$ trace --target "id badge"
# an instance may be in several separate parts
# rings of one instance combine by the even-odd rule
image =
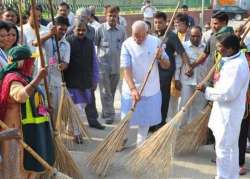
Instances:
[[[54,56],[50,58],[49,61],[49,65],[53,65],[57,64],[57,60],[56,60],[55,56]]]

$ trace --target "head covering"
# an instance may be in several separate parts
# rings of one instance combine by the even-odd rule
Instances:
[[[231,34],[235,33],[234,32],[233,28],[229,26],[225,26],[223,27],[219,30],[219,31],[215,33],[216,38],[224,36]]]
[[[31,53],[28,47],[26,46],[16,46],[11,49],[9,55],[10,55],[8,59],[9,63],[10,64],[4,67],[4,68],[0,70],[0,117],[5,118],[6,113],[8,106],[8,102],[10,90],[11,85],[13,81],[16,81],[21,83],[25,86],[26,85],[31,81],[32,69],[34,63],[34,59],[32,58],[31,57]],[[21,61],[24,60],[24,62],[21,68],[18,68],[18,61]]]
[[[24,45],[20,46],[16,46],[10,49],[8,56],[12,62],[16,62],[22,60],[24,60],[30,57],[31,57],[32,54],[28,46]]]
[[[9,51],[8,58],[8,62],[9,64],[1,69],[0,72],[0,79],[1,81],[6,73],[17,70],[18,64],[17,62],[22,60],[26,60],[31,59],[31,55],[32,55],[30,50],[28,46],[22,45],[24,46],[16,46],[10,49]],[[29,62],[25,62],[23,66],[26,66],[25,68],[23,67],[23,72],[25,73],[27,72],[24,72],[28,70],[26,65]],[[26,73],[25,75],[27,75]]]

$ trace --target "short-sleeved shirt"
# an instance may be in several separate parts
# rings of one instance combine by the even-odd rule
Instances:
[[[184,53],[185,51],[185,50],[177,35],[174,32],[170,31],[171,32],[168,32],[165,42],[165,50],[169,57],[170,63],[170,68],[168,69],[164,69],[159,66],[160,78],[161,85],[165,84],[166,80],[171,80],[175,71],[176,67],[175,56],[175,52],[180,55]],[[162,41],[163,36],[161,36],[162,38],[161,37]]]
[[[7,65],[7,57],[4,51],[0,48],[0,69]]]
[[[121,68],[131,68],[133,76],[133,80],[138,90],[141,86],[144,80],[149,68],[152,63],[154,59],[157,48],[160,46],[160,39],[151,35],[147,35],[147,36],[143,43],[139,45],[136,43],[132,37],[128,38],[123,44],[122,46],[121,57]],[[156,94],[160,91],[160,87],[159,74],[158,67],[157,63],[155,63],[152,70],[147,83],[144,90],[142,94],[142,96],[152,96]],[[130,94],[130,91],[128,86],[126,82],[124,82],[123,85],[123,93],[127,93]],[[164,59],[168,59],[168,58],[167,54],[163,51],[163,55]]]
[[[120,72],[120,55],[121,47],[123,42],[126,38],[126,34],[124,30],[120,25],[116,25],[116,27],[112,27],[107,23],[103,23],[98,29],[96,33],[95,40],[95,44],[97,47],[97,54],[100,66],[100,72],[107,71],[108,71],[112,74],[119,74]]]
[[[39,54],[38,47],[36,47],[32,45],[33,41],[37,40],[36,34],[34,29],[33,29],[29,23],[28,23],[23,26],[23,30],[25,38],[25,45],[27,45],[30,49],[32,53],[33,54],[37,54],[34,56],[38,56],[39,58]],[[42,36],[46,35],[49,31],[47,27],[40,25],[39,32],[40,32],[40,36]],[[41,65],[40,64],[40,60],[36,60],[35,63],[34,73],[33,76],[35,76],[37,74],[38,70],[39,69]],[[45,63],[47,63],[47,59],[45,59]]]
[[[48,59],[48,69],[49,73],[48,74],[48,78],[50,86],[61,86],[62,79],[61,77],[61,73],[58,68],[58,61],[57,54],[56,43],[54,38],[50,38],[50,39],[46,41],[43,45],[45,52],[46,59]],[[68,64],[70,60],[70,45],[65,38],[63,38],[57,43],[59,44],[60,54],[62,62],[66,63]]]

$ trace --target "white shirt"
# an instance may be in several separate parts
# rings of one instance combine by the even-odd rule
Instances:
[[[61,76],[61,72],[59,71],[58,64],[57,52],[55,39],[53,38],[51,38],[44,42],[43,46],[45,50],[45,56],[47,60],[48,58],[48,77],[49,85],[52,86],[57,86],[57,87],[61,86],[62,79]],[[69,64],[70,58],[70,45],[65,38],[62,38],[58,43],[59,45],[61,60],[65,63]]]
[[[144,6],[141,8],[141,12],[143,13],[143,17],[146,18],[153,18],[155,11],[156,13],[156,8],[152,6],[146,6],[148,7]]]
[[[101,25],[100,23],[95,20],[93,20],[93,21],[88,23],[88,25],[94,28],[95,30],[96,32],[97,30]]]
[[[7,57],[4,51],[0,48],[0,69],[7,65],[8,64],[7,61]]]
[[[193,75],[190,77],[188,77],[185,73],[184,65],[182,64],[181,70],[181,74],[180,79],[183,84],[188,85],[197,85],[205,76],[207,72],[207,66],[205,61],[204,64],[197,66],[199,67],[194,68]],[[189,58],[190,62],[191,63],[195,61],[197,61],[196,60],[204,50],[205,46],[205,44],[201,43],[200,44],[198,47],[193,45],[190,40],[183,43],[183,46]]]
[[[247,60],[243,52],[240,52],[230,57],[225,57],[221,59],[225,62],[223,65],[220,72],[220,78],[215,84],[214,88],[208,86],[205,91],[205,97],[209,100],[214,101],[213,106],[210,117],[208,126],[211,128],[215,136],[220,139],[224,134],[226,129],[227,136],[230,140],[230,137],[239,133],[240,129],[241,122],[245,111],[246,93],[248,88],[249,82],[249,68]]]
[[[122,16],[119,16],[119,25],[123,27],[125,28],[123,29],[126,29],[127,23],[126,19]]]
[[[139,89],[141,86],[144,80],[149,68],[152,63],[154,59],[157,48],[160,46],[160,41],[161,40],[156,37],[148,34],[144,42],[140,45],[136,43],[132,37],[129,38],[123,43],[121,53],[121,68],[126,68],[130,67],[132,70],[133,80],[137,89]],[[144,90],[142,94],[142,96],[152,96],[156,94],[160,91],[160,87],[159,76],[158,65],[159,64],[155,63]],[[125,79],[124,79],[122,91],[125,94],[130,94],[130,90]],[[163,50],[162,54],[164,59],[168,59],[168,57],[164,50]]]
[[[70,26],[72,26],[73,25],[75,16],[73,12],[71,10],[68,15],[68,18]]]
[[[29,47],[31,51],[34,56],[39,57],[39,52],[38,47],[33,46],[32,43],[33,41],[37,40],[36,33],[35,34],[35,29],[33,29],[29,23],[28,23],[23,26],[23,31],[25,38],[24,44],[28,46]],[[49,32],[46,26],[40,25],[39,32],[40,32],[40,36],[44,36],[45,35]],[[39,58],[37,58],[37,60],[35,62],[35,66],[33,76],[35,76],[37,74],[38,70],[40,67],[41,66]],[[46,58],[45,60],[45,64],[47,62]],[[43,51],[44,53],[44,50]]]

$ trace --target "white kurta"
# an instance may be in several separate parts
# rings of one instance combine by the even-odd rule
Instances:
[[[205,91],[205,97],[209,100],[214,101],[213,106],[210,117],[208,126],[212,130],[215,137],[216,144],[217,168],[217,179],[239,179],[239,156],[238,141],[240,130],[241,123],[244,113],[245,109],[246,93],[248,88],[249,78],[249,69],[246,57],[245,57],[244,53],[240,52],[230,57],[225,57],[221,59],[225,62],[220,72],[220,78],[215,84],[214,88],[207,87]]]
[[[182,85],[181,95],[180,108],[184,106],[188,100],[195,91],[195,88],[198,83],[202,81],[210,69],[206,61],[204,64],[200,65],[193,70],[193,74],[190,78],[189,76],[185,75],[185,69],[183,64],[181,65],[180,74],[179,74]],[[186,112],[184,115],[184,119],[181,126],[185,126],[186,124],[190,123],[205,106],[207,102],[207,101],[203,95],[203,94],[199,93],[190,107]],[[200,55],[204,50],[205,46],[202,42],[199,46],[192,45],[191,41],[187,41],[183,43],[183,46],[189,58],[191,63],[195,61]]]

